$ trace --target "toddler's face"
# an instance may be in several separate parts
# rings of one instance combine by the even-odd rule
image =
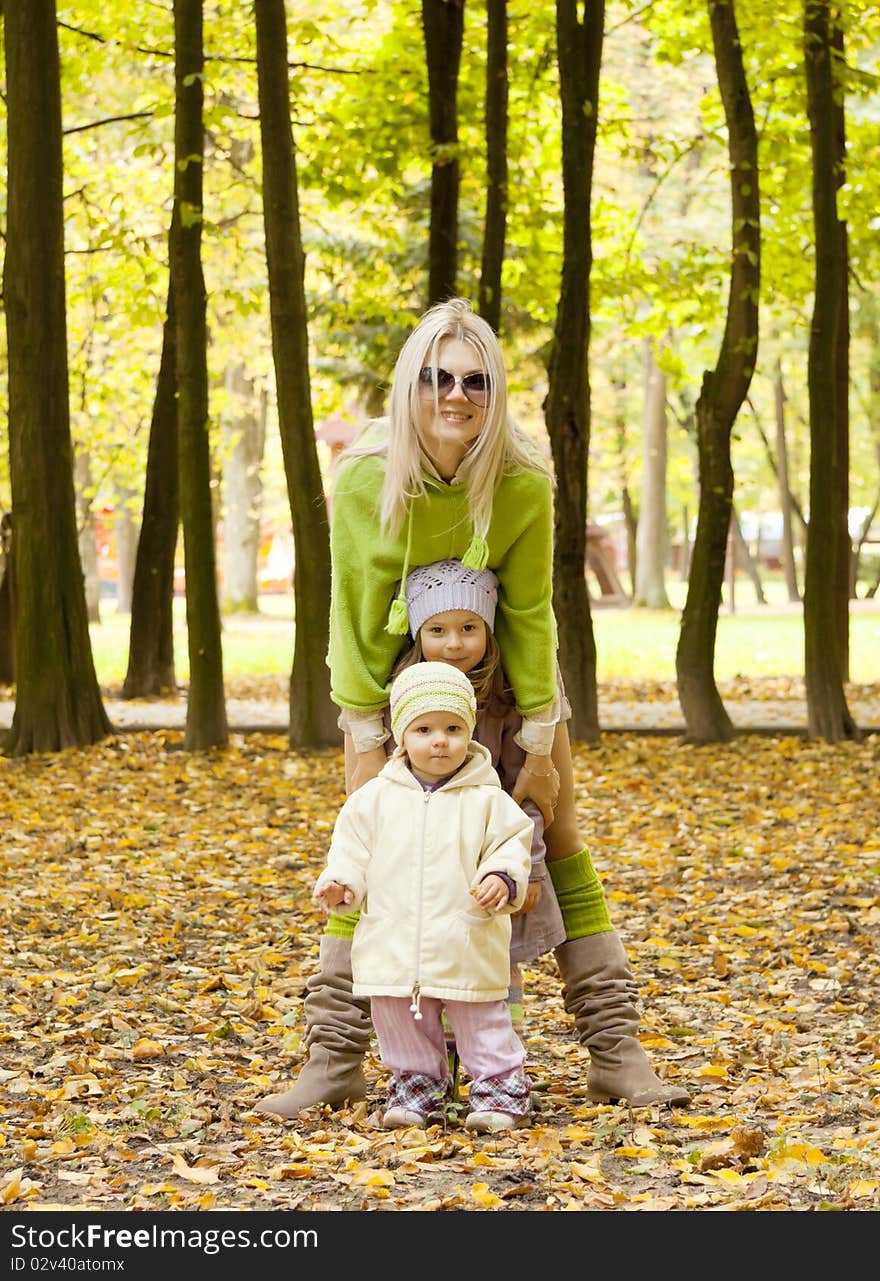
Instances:
[[[464,610],[449,610],[432,615],[422,626],[419,633],[424,660],[448,662],[467,675],[485,656],[487,642],[487,627],[485,621],[477,614]]]
[[[470,734],[464,721],[450,712],[440,711],[426,714],[414,720],[403,733],[403,746],[407,753],[413,772],[424,781],[430,782],[454,773],[464,761],[470,741]]]

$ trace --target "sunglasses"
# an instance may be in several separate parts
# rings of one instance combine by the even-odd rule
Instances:
[[[460,383],[465,396],[470,402],[479,407],[486,407],[491,393],[491,380],[485,372],[472,372],[460,378],[441,368],[424,367],[420,370],[418,384],[420,397],[426,400],[433,396],[435,385],[439,399],[443,399],[450,395],[456,384]]]

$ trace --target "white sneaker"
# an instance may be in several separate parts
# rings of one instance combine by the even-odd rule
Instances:
[[[529,1121],[528,1116],[515,1116],[503,1111],[474,1111],[467,1116],[465,1123],[465,1128],[472,1131],[487,1133],[494,1133],[528,1125]]]
[[[391,1129],[413,1127],[426,1129],[426,1118],[424,1114],[415,1110],[402,1107],[394,1107],[386,1110],[382,1121],[383,1127]]]

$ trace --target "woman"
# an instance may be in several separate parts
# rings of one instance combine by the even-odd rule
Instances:
[[[552,610],[552,479],[536,446],[509,416],[504,360],[494,331],[460,298],[431,307],[404,344],[395,367],[387,418],[373,421],[341,460],[334,489],[331,536],[332,574],[330,651],[331,690],[345,735],[346,786],[349,795],[380,771],[386,760],[384,717],[391,673],[408,631],[404,584],[411,569],[447,558],[494,571],[499,581],[495,635],[523,724],[518,740],[526,755],[512,794],[518,802],[530,796],[545,815],[548,868],[562,912],[567,938],[554,950],[564,985],[564,1004],[590,1054],[588,1090],[593,1100],[626,1099],[635,1107],[660,1102],[682,1105],[691,1101],[687,1091],[657,1078],[637,1038],[636,985],[606,908],[603,891],[577,823],[566,702],[557,674],[555,621]],[[292,1089],[262,1101],[260,1110],[292,1117],[305,1107],[365,1097],[362,1061],[371,1037],[367,1002],[351,995],[351,939],[356,918],[332,915],[321,942],[321,971],[307,983],[308,1059]]]

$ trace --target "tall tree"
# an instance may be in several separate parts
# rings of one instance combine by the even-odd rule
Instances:
[[[636,538],[636,567],[633,605],[664,609],[670,607],[665,580],[665,567],[668,545],[666,494],[667,476],[667,398],[666,377],[654,358],[650,339],[643,339],[644,399],[642,450],[642,486]]]
[[[604,0],[584,0],[582,20],[578,18],[578,0],[557,0],[556,10],[559,87],[562,108],[563,256],[561,283],[548,371],[548,389],[544,410],[557,481],[554,563],[554,604],[559,630],[560,661],[572,710],[572,737],[594,741],[599,735],[595,642],[586,579],[587,473],[590,427],[589,348],[590,336],[590,275],[592,263],[591,212],[592,178],[598,116],[598,91],[603,42]]]
[[[1,512],[0,517],[0,684],[11,684],[15,683],[15,594],[11,548],[12,538],[12,518],[10,512]]]
[[[183,526],[190,677],[184,745],[188,750],[203,750],[228,743],[211,491],[208,408],[206,293],[201,257],[204,139],[203,116],[203,0],[174,0],[175,50],[175,157],[174,212],[171,231],[171,275],[175,304],[180,506]]]
[[[735,733],[714,680],[714,651],[731,515],[733,480],[730,446],[732,426],[747,394],[757,357],[760,272],[760,213],[757,135],[732,0],[709,0],[709,13],[719,88],[727,124],[731,198],[732,256],[726,324],[715,370],[705,371],[696,408],[699,464],[699,510],[688,587],[676,655],[677,688],[690,739],[699,742],[727,741]]]
[[[223,417],[223,433],[225,452],[223,493],[224,611],[258,611],[258,569],[262,488],[261,468],[265,442],[265,396],[257,394],[253,378],[249,377],[243,361],[235,360],[227,364],[224,378],[229,405]]]
[[[838,147],[836,143],[831,7],[827,0],[806,0],[804,7],[804,57],[812,157],[812,194],[815,248],[815,288],[808,361],[810,436],[810,503],[804,593],[805,663],[808,733],[832,742],[859,737],[845,698],[837,600],[841,544],[840,531],[842,487],[838,471],[847,464],[841,453],[839,414],[838,360],[841,349],[841,307],[844,295],[840,277],[844,269],[843,247],[836,205]]]
[[[3,279],[8,351],[10,466],[14,528],[13,552],[16,589],[16,706],[5,750],[15,756],[95,743],[111,732],[95,674],[77,540],[68,378],[64,252],[62,119],[55,0],[5,5],[5,46],[8,166],[8,216]]]
[[[508,119],[508,76],[507,53],[508,35],[507,0],[487,0],[487,35],[485,124],[487,175],[486,203],[478,307],[480,313],[497,332],[500,328],[502,293],[502,270],[505,252],[508,191],[507,131]]]
[[[133,581],[128,665],[122,691],[124,699],[167,694],[176,690],[173,628],[174,565],[179,523],[178,440],[176,384],[176,312],[173,287],[169,286],[160,360],[151,418],[144,499]]]
[[[457,286],[459,170],[458,143],[458,81],[463,40],[464,0],[422,0],[422,13],[429,87],[429,117],[432,157],[430,223],[428,257],[428,306],[455,295]]]
[[[788,448],[785,426],[785,408],[786,398],[781,365],[778,359],[773,383],[776,432],[776,473],[778,481],[780,507],[782,515],[782,560],[789,603],[800,601],[794,550],[794,539],[792,515],[793,509],[789,485],[788,466]]]
[[[854,591],[852,572],[853,550],[848,518],[850,499],[849,471],[850,449],[850,426],[849,403],[850,365],[849,251],[847,221],[837,215],[836,225],[839,247],[838,287],[840,292],[835,341],[835,414],[838,493],[836,499],[835,521],[838,544],[837,571],[834,587],[835,608],[838,636],[841,676],[844,682],[849,681],[849,603]],[[846,112],[845,53],[839,6],[832,13],[831,43],[833,92],[832,138],[835,187],[838,193],[846,184]]]
[[[263,205],[270,298],[272,342],[279,412],[279,423],[296,552],[294,573],[295,641],[290,690],[290,743],[292,747],[336,745],[340,742],[326,661],[329,638],[330,560],[329,527],[314,430],[311,400],[307,317],[304,280],[305,262],[300,226],[295,148],[290,119],[285,0],[255,0],[259,102],[263,158]]]

